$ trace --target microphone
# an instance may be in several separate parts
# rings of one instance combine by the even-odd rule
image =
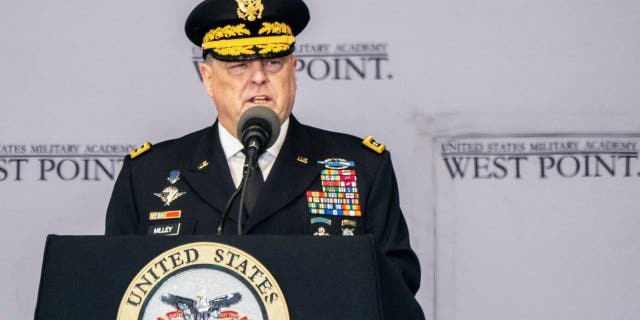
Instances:
[[[267,107],[261,106],[254,106],[245,111],[241,116],[237,125],[237,136],[243,145],[248,154],[253,152],[260,154],[272,145],[278,139],[281,124],[280,120],[274,111]]]
[[[243,145],[246,152],[248,167],[243,173],[242,179],[237,189],[229,199],[219,222],[217,230],[217,235],[222,235],[225,223],[232,205],[236,198],[240,195],[240,201],[238,217],[238,235],[242,235],[242,221],[244,209],[244,201],[247,181],[253,172],[253,165],[257,160],[259,155],[275,143],[280,133],[280,120],[274,111],[267,107],[261,106],[255,106],[246,110],[241,116],[237,125],[237,136]]]

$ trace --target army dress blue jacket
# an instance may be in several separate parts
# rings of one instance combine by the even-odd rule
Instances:
[[[409,289],[415,294],[420,283],[420,269],[418,260],[410,245],[407,226],[399,205],[398,190],[389,152],[378,153],[362,144],[362,140],[349,135],[322,130],[301,124],[292,115],[286,138],[267,179],[256,201],[256,212],[243,219],[243,229],[245,234],[337,235],[341,236],[371,234],[385,255],[402,275]],[[160,143],[133,159],[127,155],[115,184],[106,215],[106,235],[126,235],[215,234],[221,216],[227,202],[236,189],[218,135],[217,122],[212,126],[177,139]],[[235,234],[237,229],[238,209],[237,202],[230,212],[224,234]]]

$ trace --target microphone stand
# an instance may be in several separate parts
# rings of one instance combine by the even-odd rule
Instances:
[[[242,223],[245,210],[245,197],[247,188],[245,187],[250,178],[254,173],[254,165],[258,158],[256,157],[258,150],[258,145],[255,140],[251,140],[249,144],[247,149],[248,167],[246,173],[243,177],[242,182],[243,186],[240,198],[240,204],[238,212],[237,234],[242,236]]]
[[[220,236],[223,234],[223,231],[225,223],[230,212],[231,207],[235,200],[240,194],[244,188],[244,180],[245,182],[244,176],[243,178],[237,189],[232,195],[230,199],[228,201],[226,205],[223,213],[219,222],[217,229],[217,235]]]
[[[240,203],[238,213],[238,223],[237,234],[242,235],[242,222],[245,211],[244,200],[246,193],[246,189],[245,187],[249,179],[254,173],[254,164],[257,160],[256,156],[258,151],[257,144],[253,141],[251,141],[248,146],[247,155],[248,159],[247,163],[248,167],[246,169],[241,181],[236,190],[229,199],[219,222],[217,229],[217,235],[220,236],[223,234],[224,227],[232,206],[237,197],[240,195]]]

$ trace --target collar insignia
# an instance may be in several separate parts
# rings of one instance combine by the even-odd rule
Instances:
[[[198,166],[198,169],[201,170],[208,166],[209,165],[208,161],[204,160],[206,161],[202,161]]]

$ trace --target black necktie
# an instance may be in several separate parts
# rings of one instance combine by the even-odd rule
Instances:
[[[253,173],[246,182],[245,206],[248,214],[253,213],[253,210],[260,191],[264,183],[263,175],[257,161],[254,162],[253,169]],[[244,150],[241,151],[245,154],[244,173],[245,175],[248,168],[248,158]]]

